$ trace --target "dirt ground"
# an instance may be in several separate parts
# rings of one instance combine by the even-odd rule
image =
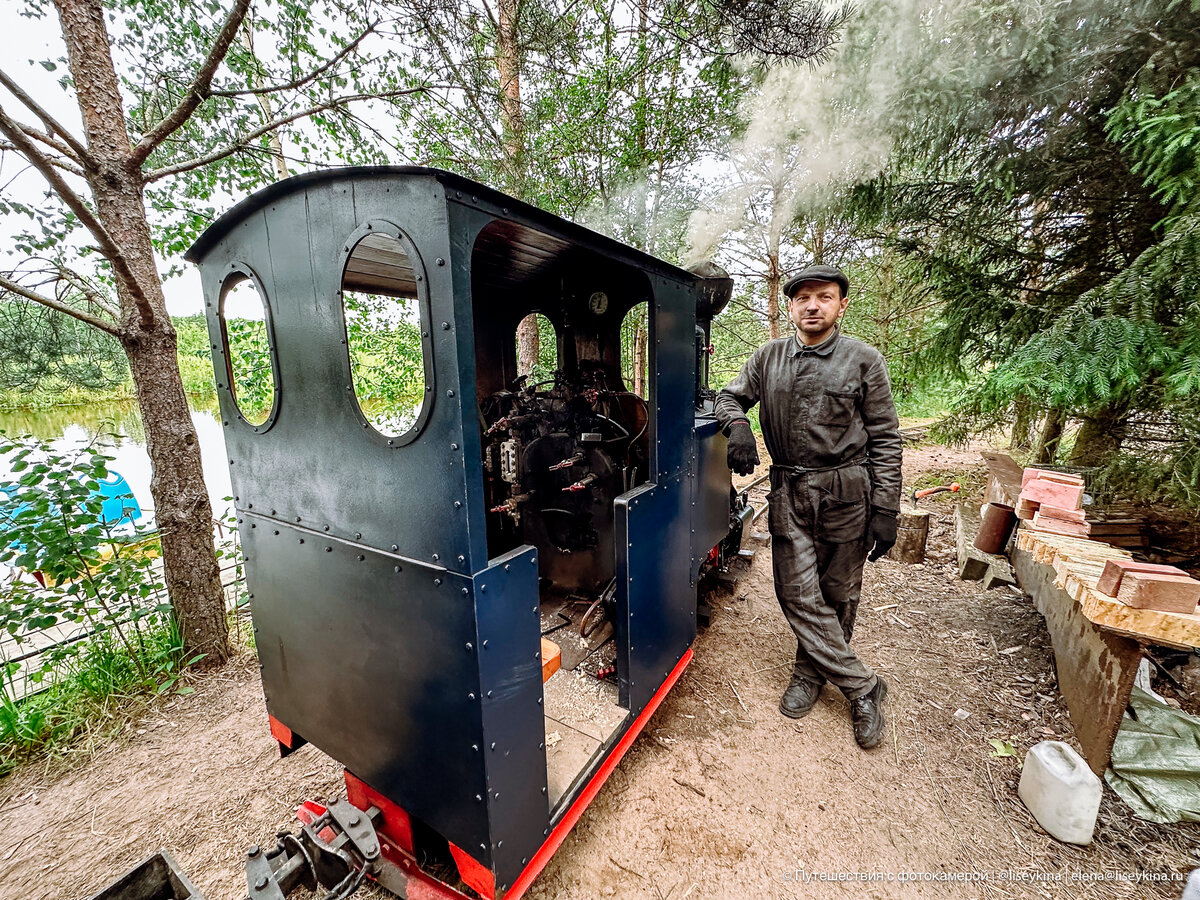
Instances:
[[[925,502],[935,510],[926,565],[868,564],[855,639],[857,649],[889,682],[889,735],[881,748],[865,753],[854,744],[845,700],[827,687],[814,713],[795,723],[776,712],[795,646],[773,596],[768,545],[763,545],[735,588],[715,596],[713,625],[699,636],[693,663],[528,894],[537,900],[588,900],[599,897],[657,898],[860,897],[883,898],[1180,897],[1183,881],[1136,883],[1131,878],[1175,878],[1200,865],[1200,826],[1154,826],[1136,819],[1107,787],[1094,842],[1088,849],[1061,844],[1042,832],[1017,798],[1018,761],[991,755],[990,738],[1008,741],[1022,753],[1040,739],[1074,739],[1055,682],[1048,636],[1030,601],[1015,589],[986,590],[955,577],[951,504],[944,499]],[[170,850],[209,900],[244,897],[243,849],[291,826],[293,809],[304,799],[334,795],[340,786],[340,766],[310,746],[281,761],[268,733],[255,660],[245,654],[219,672],[192,678],[193,694],[168,700],[106,745],[65,767],[27,766],[0,780],[0,898],[84,898],[161,846]],[[926,473],[981,484],[978,452],[928,447],[906,449],[906,485]]]

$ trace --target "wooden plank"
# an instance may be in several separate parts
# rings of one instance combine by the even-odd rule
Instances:
[[[1090,621],[1081,605],[1065,590],[1055,586],[1052,568],[1036,562],[1030,552],[1016,549],[1013,554],[1013,565],[1020,585],[1032,597],[1039,612],[1044,616],[1053,647],[1059,689],[1066,702],[1070,719],[1084,756],[1093,772],[1101,776],[1108,764],[1116,734],[1130,696],[1143,649],[1138,641],[1122,635],[1114,634]]]
[[[1066,473],[1032,467],[1027,467],[1022,471],[1021,485],[1023,489],[1030,482],[1037,479],[1042,479],[1066,484],[1084,486],[1083,477],[1076,474]]]
[[[541,640],[541,652],[543,684],[561,667],[561,649],[557,644],[544,637]]]
[[[1083,486],[1066,484],[1039,479],[1035,479],[1027,484],[1021,491],[1020,499],[1046,505],[1068,509],[1079,509],[1082,505]]]
[[[998,452],[986,451],[980,454],[985,461],[989,473],[988,502],[999,502],[1016,507],[1021,487],[1022,469],[1009,455]]]
[[[1149,609],[1136,609],[1098,592],[1093,588],[1086,588],[1080,599],[1081,612],[1093,623],[1106,629],[1144,641],[1187,649],[1200,647],[1200,615],[1178,613]]]
[[[1032,522],[1033,528],[1038,531],[1043,531],[1058,534],[1064,534],[1085,537],[1089,534],[1087,524],[1044,516],[1040,511],[1034,515]]]
[[[980,580],[986,576],[990,562],[989,555],[975,548],[973,543],[980,524],[979,514],[973,503],[959,502],[955,507],[956,546],[960,580]]]
[[[1133,561],[1129,552],[1098,541],[1091,541],[1067,536],[1036,532],[1023,528],[1018,534],[1017,550],[1028,554],[1033,561],[1046,564],[1054,571],[1053,563],[1062,554],[1063,573],[1055,572],[1055,578],[1061,578],[1064,592],[1069,588],[1078,594],[1076,598],[1085,617],[1099,627],[1148,642],[1184,648],[1200,647],[1200,615],[1130,607],[1097,591],[1096,561],[1113,559]],[[1092,564],[1075,565],[1077,560],[1085,560]]]

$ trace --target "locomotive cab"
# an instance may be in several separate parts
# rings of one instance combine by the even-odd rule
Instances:
[[[384,810],[383,853],[404,872],[386,885],[403,895],[405,880],[492,897],[519,896],[541,869],[691,659],[700,572],[741,531],[703,369],[709,322],[726,282],[693,274],[460,177],[436,170],[406,167],[333,170],[291,178],[245,200],[215,223],[187,253],[200,268],[270,730],[286,754],[307,740],[345,765],[351,803]],[[517,331],[527,316],[541,316],[541,347],[531,372],[522,374]],[[261,302],[252,315],[240,312],[247,287]],[[425,870],[444,861],[439,879]]]

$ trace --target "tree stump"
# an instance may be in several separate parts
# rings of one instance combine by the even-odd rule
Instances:
[[[924,563],[925,557],[930,517],[930,512],[902,503],[898,518],[897,542],[887,555],[890,559],[911,564]]]

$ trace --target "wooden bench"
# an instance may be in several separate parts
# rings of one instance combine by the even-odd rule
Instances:
[[[1038,532],[1022,522],[1011,556],[1016,579],[1045,619],[1054,652],[1059,689],[1066,702],[1074,730],[1089,766],[1099,776],[1105,771],[1145,648],[1153,644],[1189,648],[1200,646],[1200,616],[1130,607],[1095,590],[1107,559],[1132,559],[1130,551],[1099,540]],[[989,469],[988,499],[1014,505],[1020,492],[1022,470],[1007,454],[983,453]]]

